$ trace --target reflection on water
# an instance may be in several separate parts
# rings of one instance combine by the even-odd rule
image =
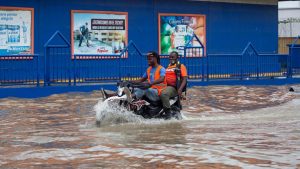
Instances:
[[[127,123],[110,123],[99,128],[95,127],[95,113],[93,109],[100,97],[100,92],[57,95],[38,99],[23,99],[9,98],[0,100],[0,168],[113,168],[142,168],[263,168],[300,168],[300,94],[287,92],[287,87],[196,87],[189,90],[187,99],[184,103],[184,112],[187,119],[182,121],[142,120],[131,121]]]

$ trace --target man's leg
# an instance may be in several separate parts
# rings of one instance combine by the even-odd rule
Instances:
[[[147,88],[145,95],[152,101],[157,101],[161,98],[159,98],[157,89],[155,89],[149,88],[148,90]]]
[[[134,93],[135,97],[138,99],[140,99],[145,95],[146,91],[138,88],[135,88],[137,89],[133,89],[135,90]]]
[[[175,88],[170,86],[167,87],[167,88],[163,90],[160,96],[160,98],[162,102],[164,110],[166,114],[166,119],[170,119],[171,117],[171,112],[170,107],[171,109],[170,103],[170,99],[171,97],[175,97],[177,94],[177,92]]]
[[[175,88],[174,87],[168,86],[167,88],[163,90],[160,96],[161,102],[162,100],[163,106],[164,108],[169,109],[170,107],[170,98],[173,97],[177,96],[177,92]]]
[[[89,45],[88,34],[86,35],[85,36],[87,47],[91,46]]]
[[[83,40],[83,35],[80,35],[80,39],[79,46],[80,48]]]

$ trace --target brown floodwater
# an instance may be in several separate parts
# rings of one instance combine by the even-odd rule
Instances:
[[[183,102],[185,119],[180,121],[172,120],[168,121],[158,120],[144,120],[116,107],[111,109],[101,101],[101,95],[99,91],[88,93],[70,93],[57,95],[36,99],[26,99],[12,98],[0,99],[0,168],[281,168],[300,168],[300,90],[289,94],[287,86],[266,86],[254,87],[232,86],[212,86],[208,87],[194,87],[188,90],[187,100]],[[110,118],[104,119],[101,127],[95,126],[96,116],[101,111],[105,111]]]

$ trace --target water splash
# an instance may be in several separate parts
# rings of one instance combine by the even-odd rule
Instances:
[[[98,103],[94,106],[94,110],[96,113],[96,121],[101,123],[101,125],[114,124],[123,123],[136,122],[140,122],[143,120],[141,116],[136,115],[126,109],[125,107],[119,106],[119,101],[121,100],[123,100],[116,96],[115,97],[111,97],[111,98],[104,101],[98,101]]]
[[[126,123],[145,124],[150,124],[167,123],[171,123],[179,121],[175,119],[167,120],[167,121],[163,119],[145,119],[142,117],[138,115],[133,114],[130,110],[129,112],[125,107],[119,105],[119,101],[125,99],[122,97],[115,96],[103,101],[98,101],[98,103],[94,106],[94,110],[96,113],[96,119],[97,123],[101,123],[101,126],[105,125],[114,124]],[[186,120],[191,118],[186,117],[182,112],[182,116],[183,120]]]

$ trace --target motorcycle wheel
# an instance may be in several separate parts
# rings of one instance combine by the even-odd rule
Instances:
[[[178,120],[182,120],[183,119],[180,111],[180,108],[176,106],[172,106],[171,109],[172,114],[172,118],[174,118]]]

